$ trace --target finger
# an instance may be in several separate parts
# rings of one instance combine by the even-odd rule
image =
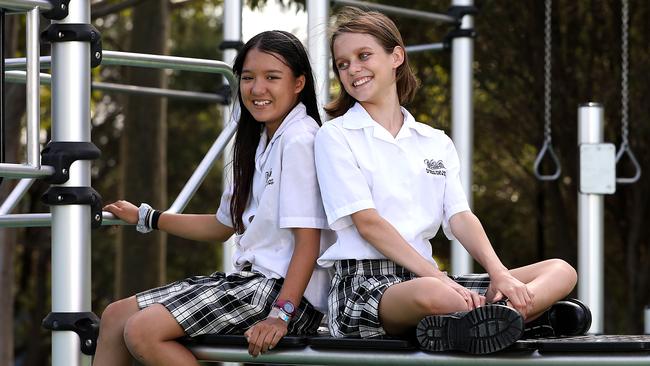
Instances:
[[[247,339],[249,344],[248,350],[249,354],[253,356],[257,356],[258,352],[257,350],[256,352],[256,346],[258,341],[259,335],[259,331],[257,326],[253,326],[253,327],[249,329],[250,333]]]
[[[480,304],[481,306],[485,306],[487,302],[487,300],[485,296],[481,295],[480,296]]]
[[[270,328],[268,332],[264,335],[263,340],[261,344],[261,353],[263,353],[267,352],[272,344],[276,331],[276,329],[274,328]]]
[[[502,300],[504,296],[502,292],[500,291],[496,291],[494,295],[490,300],[491,304],[492,303]]]
[[[277,331],[274,335],[274,336],[269,347],[269,349],[271,349],[275,348],[278,343],[286,333],[286,331]]]
[[[481,301],[480,296],[479,294],[472,291],[470,291],[470,292],[472,299],[472,309],[479,308],[477,307],[481,306]]]

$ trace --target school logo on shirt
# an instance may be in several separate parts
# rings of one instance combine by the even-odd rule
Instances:
[[[266,185],[271,185],[275,182],[274,181],[272,177],[272,170],[268,170],[270,171],[265,172]]]
[[[446,169],[444,165],[442,160],[433,160],[425,159],[424,161],[426,168],[426,172],[430,174],[437,175],[446,176]]]

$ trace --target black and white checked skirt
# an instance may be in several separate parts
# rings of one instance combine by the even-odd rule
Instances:
[[[416,278],[415,274],[389,260],[343,260],[335,262],[334,267],[335,272],[333,277],[328,299],[328,326],[332,337],[347,337],[370,338],[383,337],[386,333],[379,320],[379,303],[383,294],[390,286]],[[449,276],[455,281],[465,287],[484,296],[489,286],[489,276],[485,274],[470,274],[459,276]]]
[[[284,280],[267,278],[258,272],[241,271],[226,275],[221,272],[216,272],[209,276],[197,276],[178,281],[136,294],[136,299],[140,310],[158,302],[166,307],[188,335],[192,337],[204,334],[241,334],[258,322],[266,318],[279,294]],[[288,328],[288,333],[298,335],[315,333],[324,315],[318,311],[303,297]]]

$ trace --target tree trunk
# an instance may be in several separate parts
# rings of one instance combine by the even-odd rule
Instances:
[[[167,130],[166,112],[167,100],[163,98],[139,96],[129,96],[125,117],[125,125],[121,143],[122,174],[120,196],[135,203],[146,202],[158,209],[166,209],[167,182],[166,162]],[[132,225],[122,228],[118,245],[116,259],[116,295],[121,298],[142,290],[163,284],[165,277],[166,236],[159,232],[144,235],[137,233]],[[134,8],[131,51],[154,54],[163,54],[167,53],[168,27],[168,2],[164,0],[148,0]],[[164,70],[146,69],[130,69],[127,75],[128,84],[162,88],[166,87],[167,82]]]
[[[14,361],[14,297],[13,293],[14,285],[14,255],[17,239],[18,228],[0,228],[0,365],[12,365]],[[20,121],[25,109],[25,86],[14,84],[6,84],[5,104],[7,108],[5,112],[5,154],[6,162],[18,162],[20,127]],[[5,17],[5,57],[15,53],[18,26],[17,17]],[[17,181],[5,179],[0,187],[0,203],[4,201],[15,185]]]

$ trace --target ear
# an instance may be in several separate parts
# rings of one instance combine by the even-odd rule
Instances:
[[[404,63],[405,55],[405,51],[402,47],[398,46],[395,46],[391,55],[392,55],[393,61],[393,68],[397,68],[403,64]]]
[[[305,85],[305,80],[306,80],[304,75],[300,75],[300,76],[296,78],[295,87],[295,94],[298,94],[304,89]]]

